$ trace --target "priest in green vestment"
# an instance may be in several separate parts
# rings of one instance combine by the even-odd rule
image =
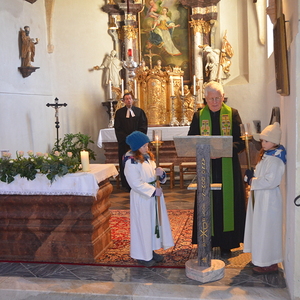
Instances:
[[[233,158],[211,158],[211,183],[222,183],[222,190],[215,190],[211,192],[211,214],[212,218],[211,227],[212,238],[211,243],[212,247],[221,247],[221,256],[231,256],[230,249],[239,247],[243,241],[245,221],[245,189],[238,157],[238,153],[244,150],[245,146],[244,141],[239,137],[241,136],[240,129],[241,119],[237,110],[228,106],[224,102],[224,92],[223,87],[219,82],[211,81],[205,87],[205,95],[206,105],[194,114],[189,130],[188,135],[233,135]],[[194,219],[192,241],[193,244],[197,244],[197,215],[196,202],[195,200]]]

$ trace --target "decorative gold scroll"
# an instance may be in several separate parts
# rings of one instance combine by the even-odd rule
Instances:
[[[125,19],[129,21],[136,21],[136,15],[130,14],[125,14]]]
[[[189,21],[191,28],[193,28],[194,32],[194,35],[199,32],[199,33],[203,33],[205,34],[210,32],[211,26],[209,21],[199,20],[200,19],[196,20],[192,19],[192,21]]]
[[[129,40],[132,39],[136,39],[137,37],[137,35],[138,29],[134,27],[131,25],[127,25],[123,26],[124,33],[124,37]]]

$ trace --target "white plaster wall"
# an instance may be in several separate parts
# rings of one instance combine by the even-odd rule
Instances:
[[[106,127],[108,123],[108,116],[101,102],[105,100],[105,93],[101,83],[102,71],[88,72],[95,65],[100,65],[105,55],[113,49],[113,42],[107,31],[107,14],[100,9],[105,4],[105,0],[55,0],[53,19],[53,35],[54,53],[47,53],[47,35],[44,1],[40,0],[33,4],[20,0],[0,0],[0,24],[2,29],[0,33],[0,62],[1,66],[0,81],[0,149],[10,149],[12,153],[19,150],[49,151],[55,142],[56,136],[54,110],[45,106],[47,102],[53,103],[56,96],[61,103],[66,102],[68,106],[60,109],[60,134],[82,132],[90,135],[96,144],[99,130]],[[223,12],[220,17],[219,34],[223,34],[226,29],[228,39],[235,49],[235,54],[232,60],[231,76],[225,84],[225,92],[229,99],[228,104],[238,109],[244,123],[257,119],[261,119],[263,128],[269,124],[272,106],[280,106],[282,119],[283,135],[283,143],[287,146],[288,158],[286,177],[283,183],[283,192],[286,203],[286,236],[285,269],[288,286],[294,299],[300,299],[300,263],[299,259],[300,237],[300,208],[296,208],[293,203],[294,197],[300,193],[300,189],[297,185],[300,177],[299,161],[300,157],[297,153],[300,146],[299,137],[299,125],[295,121],[300,114],[299,101],[299,82],[300,43],[298,32],[298,0],[285,1],[284,9],[290,22],[289,41],[289,62],[291,78],[291,96],[282,98],[275,91],[274,60],[273,55],[267,60],[267,49],[259,43],[255,10],[253,1],[226,0],[219,2],[219,10]],[[17,69],[21,64],[18,45],[18,33],[26,24],[31,27],[30,37],[40,39],[36,49],[34,66],[41,68],[27,78],[23,78]],[[95,146],[94,148],[98,155],[97,162],[104,162],[103,151]]]
[[[113,42],[107,31],[108,15],[101,10],[106,1],[102,0],[92,0],[86,1],[62,0],[56,1],[53,19],[54,53],[53,54],[53,75],[56,79],[54,83],[55,96],[59,98],[61,102],[68,102],[68,108],[62,109],[61,116],[64,121],[62,128],[62,132],[66,133],[71,132],[80,132],[89,134],[97,144],[99,129],[107,127],[109,120],[106,110],[102,105],[106,94],[102,82],[103,71],[89,71],[93,66],[101,64],[105,55],[110,53],[113,48]],[[103,155],[103,151],[95,145],[94,149],[97,153],[97,161],[104,163],[105,159]]]
[[[238,109],[243,123],[253,123],[253,120],[261,120],[262,128],[268,125],[270,119],[272,107],[268,107],[267,99],[266,80],[268,72],[267,63],[267,47],[259,42],[257,24],[257,17],[255,7],[252,1],[228,0],[219,2],[219,11],[223,11],[219,16],[219,33],[221,37],[227,29],[227,36],[228,40],[234,49],[234,55],[231,60],[232,62],[230,69],[231,76],[224,82],[225,95],[228,97],[228,105]]]
[[[80,132],[90,135],[95,142],[94,149],[97,154],[97,162],[104,162],[103,150],[96,146],[99,130],[106,127],[108,123],[108,115],[102,104],[105,99],[105,94],[101,83],[102,71],[89,72],[93,66],[102,64],[103,57],[113,49],[113,42],[107,32],[107,14],[100,9],[105,4],[103,0],[76,1],[70,0],[59,0],[55,1],[53,17],[53,36],[54,52],[50,54],[47,50],[47,33],[44,1],[37,1],[34,5],[22,0],[9,1],[0,0],[0,23],[4,29],[0,31],[0,37],[3,42],[0,45],[0,61],[2,68],[0,75],[0,99],[1,113],[0,124],[1,130],[0,149],[8,149],[14,154],[16,150],[50,151],[56,139],[54,109],[45,106],[48,102],[54,103],[55,96],[59,98],[59,103],[67,102],[68,106],[59,109],[59,119],[60,123],[59,136],[63,137],[64,133],[75,133]],[[35,61],[32,66],[41,67],[29,77],[23,78],[17,68],[21,66],[18,44],[18,33],[26,24],[31,27],[30,37],[39,39],[39,43],[36,47]]]
[[[2,41],[0,45],[1,61],[0,84],[0,100],[1,112],[0,125],[1,131],[0,148],[8,149],[14,152],[17,150],[22,150],[26,151],[32,149],[46,151],[49,139],[49,126],[52,122],[44,108],[46,100],[51,94],[51,74],[47,73],[50,63],[43,54],[45,46],[45,40],[44,33],[46,29],[44,15],[40,13],[43,7],[43,2],[41,1],[34,6],[24,1],[18,0],[13,3],[9,1],[1,0],[0,21],[1,28],[0,37]],[[40,68],[28,78],[23,78],[17,69],[22,65],[19,56],[18,37],[20,28],[22,28],[26,25],[29,25],[31,29],[30,37],[40,39],[39,43],[36,47],[37,53],[33,65]]]

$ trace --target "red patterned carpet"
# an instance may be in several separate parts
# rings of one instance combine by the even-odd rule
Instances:
[[[197,246],[191,244],[192,223],[193,215],[193,210],[168,210],[169,218],[172,230],[173,237],[175,246],[166,250],[162,250],[156,251],[160,254],[163,254],[165,258],[164,262],[157,264],[157,267],[161,267],[170,268],[170,267],[181,268],[185,268],[185,262],[189,260],[197,257]],[[130,248],[130,225],[129,210],[111,210],[112,214],[110,225],[112,233],[113,246],[110,248],[98,259],[97,264],[111,266],[139,266],[136,261],[129,256]],[[243,253],[241,246],[240,248],[232,249],[232,257],[228,259],[224,259],[220,257],[215,248],[212,254],[212,258],[222,259],[225,263],[227,268],[245,268],[251,260],[251,255],[248,253]]]
[[[184,267],[186,261],[197,256],[197,247],[191,244],[191,240],[192,220],[193,214],[192,210],[168,210],[169,217],[175,246],[166,250],[160,250],[156,253],[163,254],[165,258],[163,263],[158,264],[157,266],[166,267],[175,267],[179,268]],[[100,257],[97,263],[105,265],[120,266],[138,266],[137,262],[129,256],[130,246],[130,225],[129,210],[111,210],[112,214],[110,225],[112,233],[113,246],[107,250],[105,254]]]

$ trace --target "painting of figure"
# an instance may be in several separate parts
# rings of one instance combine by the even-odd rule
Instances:
[[[190,80],[190,69],[189,65],[190,53],[190,48],[188,18],[189,11],[176,1],[178,0],[146,0],[144,9],[140,14],[139,23],[140,21],[141,60],[144,60],[148,66],[155,65],[158,60],[162,61],[162,66],[179,67],[184,71],[184,80]]]

